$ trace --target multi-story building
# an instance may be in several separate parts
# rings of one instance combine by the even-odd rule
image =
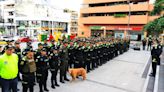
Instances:
[[[78,12],[67,9],[65,9],[64,12],[72,14],[71,15],[70,28],[70,34],[73,35],[77,35],[78,33]]]
[[[84,0],[83,2],[83,6],[80,11],[79,25],[78,36],[81,37],[100,36],[111,36],[123,38],[125,37],[129,37],[132,39],[136,39],[140,40],[143,36],[143,34],[142,30],[143,26],[157,17],[151,17],[149,16],[149,12],[153,9],[153,5],[149,4],[149,1],[147,0]]]
[[[4,29],[5,29],[5,33],[2,33],[7,35],[9,35],[7,34],[14,35],[16,27],[16,25],[15,27],[16,23],[14,19],[15,17],[15,4],[14,3],[16,2],[12,1],[4,0],[2,1],[0,1],[0,8],[1,12],[0,13],[1,16],[0,21],[1,19],[0,23],[0,27]]]
[[[5,20],[4,23],[1,23],[2,27],[5,27],[5,32],[4,34],[11,35],[20,35],[29,36],[33,36],[37,35],[41,33],[45,33],[49,34],[52,33],[52,35],[55,31],[59,31],[63,33],[70,33],[70,28],[68,28],[70,24],[70,14],[66,13],[63,12],[63,9],[54,8],[54,7],[49,5],[46,0],[7,0],[5,1],[1,1],[0,4],[2,6],[1,11],[2,21],[3,19]],[[7,29],[8,27],[11,29],[11,28],[14,29],[10,31]],[[11,10],[6,13],[7,9],[11,9]],[[7,24],[7,23],[9,24],[13,26],[12,27],[10,27]],[[12,23],[8,23],[9,22],[11,22]],[[8,2],[7,4],[5,3]],[[8,30],[9,32],[8,34]],[[7,14],[9,15],[6,15]]]

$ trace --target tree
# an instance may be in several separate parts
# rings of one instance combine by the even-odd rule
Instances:
[[[164,9],[164,0],[156,0],[156,2],[154,4],[154,9],[151,13],[151,15],[160,15],[160,14]]]
[[[143,30],[148,32],[150,34],[158,36],[159,34],[163,32],[164,28],[164,17],[159,17],[161,18],[156,19],[153,21],[152,21],[145,25]]]
[[[164,28],[164,17],[162,14],[161,17],[158,18],[153,21],[150,22],[144,26],[143,30],[148,32],[148,34],[156,35],[157,36],[163,32]],[[155,4],[154,5],[154,9],[151,13],[151,15],[160,15],[161,13],[164,9],[164,0],[156,0]]]

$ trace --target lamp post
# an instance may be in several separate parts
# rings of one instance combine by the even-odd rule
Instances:
[[[130,32],[129,33],[130,29],[130,22],[131,10],[131,5],[130,4],[131,0],[128,0],[129,7],[128,18],[128,25],[126,26],[128,26],[126,34],[126,36],[129,36]],[[129,37],[128,38],[129,40]]]

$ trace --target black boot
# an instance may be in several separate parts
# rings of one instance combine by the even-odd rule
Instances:
[[[54,89],[55,89],[55,86],[53,85],[50,86]]]
[[[70,81],[68,78],[64,78],[64,80],[69,81]]]
[[[66,83],[64,81],[60,80],[61,83]]]
[[[57,80],[55,80],[55,86],[59,87],[60,86],[57,82]]]

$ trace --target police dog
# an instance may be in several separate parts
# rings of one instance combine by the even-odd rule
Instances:
[[[86,78],[86,70],[83,68],[75,68],[73,69],[69,69],[69,72],[72,78],[72,82],[73,81],[79,76],[82,76],[84,81]]]

